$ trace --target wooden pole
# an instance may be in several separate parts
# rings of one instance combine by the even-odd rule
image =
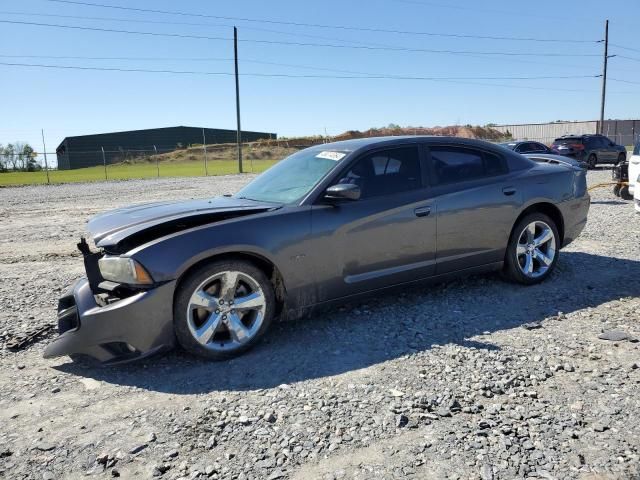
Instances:
[[[240,107],[239,81],[238,66],[238,40],[237,29],[234,25],[234,52],[235,74],[236,100],[237,128],[237,153],[239,173],[243,173],[242,158],[242,145],[241,130]]]
[[[50,184],[50,180],[49,175],[47,158],[46,145],[45,140],[44,131],[43,129],[41,130],[42,134],[43,147],[44,153],[45,169],[47,180],[47,184]]]
[[[600,126],[599,133],[602,134],[604,133],[604,123],[605,111],[606,91],[607,75],[608,53],[608,42],[609,20],[606,20],[605,25],[604,53],[602,90],[601,99]]]

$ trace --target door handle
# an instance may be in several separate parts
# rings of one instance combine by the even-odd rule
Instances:
[[[429,215],[431,211],[431,207],[427,206],[423,206],[425,207],[419,207],[414,209],[414,214],[418,217],[425,217]]]
[[[506,187],[502,189],[503,193],[507,196],[511,196],[515,194],[516,193],[516,189],[513,187]]]

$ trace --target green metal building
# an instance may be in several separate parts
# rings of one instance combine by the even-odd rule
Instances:
[[[63,170],[75,169],[107,164],[119,163],[132,158],[153,154],[155,150],[159,153],[169,152],[195,144],[203,144],[236,143],[236,130],[215,129],[196,127],[177,126],[171,127],[66,137],[56,149],[58,165],[58,169]],[[262,139],[274,139],[278,137],[275,133],[244,131],[240,134],[243,142],[250,142]]]

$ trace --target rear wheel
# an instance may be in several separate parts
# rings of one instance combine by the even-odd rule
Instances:
[[[267,330],[272,320],[275,310],[275,296],[273,286],[264,273],[249,262],[241,261],[217,261],[205,265],[197,269],[181,282],[174,304],[174,327],[177,338],[181,346],[192,353],[208,359],[218,360],[234,357],[247,350],[257,343]]]
[[[555,223],[547,216],[541,213],[531,213],[517,223],[512,232],[506,254],[504,272],[507,278],[518,283],[529,285],[541,282],[551,274],[557,262],[560,244],[560,240]]]
[[[623,200],[632,200],[634,199],[634,195],[632,195],[629,191],[629,185],[625,185],[620,188],[619,195]]]
[[[594,154],[590,154],[587,161],[588,167],[590,169],[595,169],[597,164],[597,156]]]

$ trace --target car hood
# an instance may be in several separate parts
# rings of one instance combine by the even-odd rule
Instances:
[[[88,232],[97,246],[106,248],[126,245],[126,250],[146,242],[181,230],[228,219],[258,213],[277,208],[275,204],[231,197],[217,197],[210,199],[192,200],[172,202],[161,202],[142,204],[112,210],[96,216],[89,220],[87,227]]]

